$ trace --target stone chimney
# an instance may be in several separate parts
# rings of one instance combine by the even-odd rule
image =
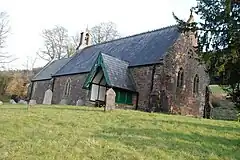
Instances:
[[[82,49],[86,47],[91,45],[91,37],[90,32],[87,27],[85,32],[81,32],[80,36],[80,40],[79,44],[77,48],[77,50]]]
[[[198,45],[197,36],[197,31],[194,32],[190,31],[189,36],[192,46],[196,47]],[[188,21],[187,19],[187,23],[194,23],[194,17],[192,11],[192,9],[190,9],[190,15]]]

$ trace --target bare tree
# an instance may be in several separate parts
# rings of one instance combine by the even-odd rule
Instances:
[[[69,43],[67,47],[67,57],[71,57],[76,51],[76,47],[73,43]]]
[[[5,12],[0,12],[0,63],[2,64],[9,63],[15,60],[15,59],[11,58],[13,57],[8,53],[3,51],[6,46],[6,41],[8,37],[10,30],[9,21],[9,17],[7,13]]]
[[[23,66],[25,70],[24,74],[25,74],[29,82],[30,80],[34,74],[33,71],[34,67],[36,62],[39,57],[37,55],[36,53],[36,55],[32,57],[28,56],[26,58],[25,64],[24,62],[22,65]]]
[[[24,62],[23,67],[27,70],[31,70],[29,71],[33,70],[34,67],[38,58],[36,54],[35,56],[31,57],[27,56],[26,59],[25,64]]]
[[[75,53],[80,41],[80,33],[76,33],[75,36],[73,36],[69,37],[67,29],[61,26],[55,26],[54,28],[50,29],[46,29],[42,31],[42,36],[44,40],[44,48],[37,52],[38,56],[45,60],[50,61],[54,59],[60,59],[63,57],[69,57],[73,55]],[[117,38],[120,37],[118,32],[116,28],[116,24],[112,22],[103,22],[98,25],[94,26],[91,30],[91,32],[93,44],[99,43],[112,40]]]
[[[55,26],[54,28],[50,29],[44,29],[42,32],[42,36],[44,39],[44,49],[37,52],[38,56],[45,60],[50,61],[54,59],[60,59],[65,56],[67,55],[68,51],[69,40],[68,33],[67,29],[61,26]]]
[[[71,38],[71,43],[75,48],[75,50],[78,46],[80,42],[80,37],[81,39],[80,34],[81,33],[76,33],[74,37],[73,35]]]
[[[68,57],[70,57],[75,53],[78,46],[80,42],[80,33],[77,33],[73,36],[69,37],[68,48],[67,49],[67,53]]]
[[[103,22],[91,28],[92,43],[95,44],[103,42],[110,41],[114,39],[119,38],[120,36],[119,32],[117,30],[116,24],[110,21],[111,22]]]

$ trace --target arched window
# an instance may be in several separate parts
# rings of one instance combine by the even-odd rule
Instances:
[[[71,83],[71,79],[69,78],[65,84],[64,91],[64,97],[69,96],[70,92]]]
[[[179,88],[183,87],[184,81],[184,72],[182,68],[181,67],[178,73],[177,80],[177,87],[181,87]]]
[[[194,78],[193,89],[193,93],[198,93],[199,87],[199,76],[196,74]]]

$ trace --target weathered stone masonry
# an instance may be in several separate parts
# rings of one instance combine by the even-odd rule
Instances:
[[[138,109],[141,110],[147,110],[148,108],[149,102],[149,98],[152,91],[152,90],[156,90],[159,88],[161,81],[162,64],[156,64],[154,70],[154,65],[144,66],[138,67],[134,67],[130,68],[132,76],[133,76],[135,83],[137,92],[139,93],[138,105]],[[152,82],[152,78],[154,78],[153,80]]]
[[[138,108],[138,109],[143,110],[148,106],[148,99],[151,85],[152,67],[153,66],[146,66],[144,67],[139,67],[131,68],[130,70],[135,82],[137,92],[139,93]]]
[[[209,82],[209,79],[204,69],[204,66],[200,65],[196,59],[196,55],[192,46],[192,44],[188,36],[184,35],[179,39],[169,51],[164,60],[164,78],[165,76],[164,84],[166,87],[166,91],[169,99],[169,103],[173,113],[179,113],[185,115],[189,115],[202,116],[203,114],[204,101],[205,93],[205,89]],[[184,72],[184,82],[182,88],[177,88],[177,76],[180,68],[182,68]],[[193,94],[193,82],[195,74],[198,74],[199,78],[199,89],[198,94]]]
[[[174,45],[169,51],[166,55],[163,60],[163,64],[159,64],[141,67],[137,67],[131,68],[131,72],[135,81],[137,92],[139,92],[139,98],[138,105],[140,110],[149,110],[149,100],[151,93],[165,91],[167,96],[168,102],[164,107],[168,108],[169,112],[176,113],[184,115],[189,115],[202,116],[205,103],[205,89],[209,82],[209,79],[203,65],[200,65],[198,61],[196,60],[197,56],[195,52],[191,42],[188,36],[183,35]],[[177,87],[177,80],[178,72],[181,67],[184,72],[183,88]],[[199,87],[198,93],[193,93],[193,88],[194,78],[197,74],[199,77]]]
[[[32,85],[33,85],[32,88],[32,92],[31,99],[37,100],[35,101],[37,102],[35,103],[42,104],[45,92],[45,91],[51,87],[51,81],[49,80],[43,80],[41,81],[34,81]]]
[[[82,89],[83,85],[84,82],[87,75],[88,74],[78,74],[74,75],[70,75],[66,76],[55,77],[54,83],[53,94],[53,98],[52,103],[55,104],[59,104],[62,99],[66,99],[67,100],[67,104],[72,105],[76,105],[77,100],[81,99],[85,101],[88,101],[88,90]],[[70,84],[70,94],[66,97],[64,97],[64,93],[65,85],[68,79],[70,79],[71,83]]]

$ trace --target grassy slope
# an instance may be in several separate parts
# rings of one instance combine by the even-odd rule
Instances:
[[[238,111],[236,107],[232,101],[228,99],[224,98],[223,97],[227,95],[228,92],[226,91],[227,87],[225,86],[224,88],[218,85],[211,85],[209,86],[212,93],[212,103],[215,108],[212,111],[212,118],[215,119],[223,119],[228,120],[235,119],[235,120],[237,119],[237,115]]]
[[[47,107],[39,106],[28,111],[24,106],[0,106],[0,159],[59,159],[100,159],[98,160],[108,159],[112,160],[117,159],[175,159],[179,160],[184,159],[193,160],[202,159],[240,159],[240,123],[228,121],[219,121],[200,119],[178,116],[138,112],[138,111],[117,110],[105,113],[101,110],[96,108],[76,107],[68,107],[64,106],[60,107]]]
[[[210,89],[213,94],[227,94],[227,93],[221,86],[217,85],[209,85]]]

